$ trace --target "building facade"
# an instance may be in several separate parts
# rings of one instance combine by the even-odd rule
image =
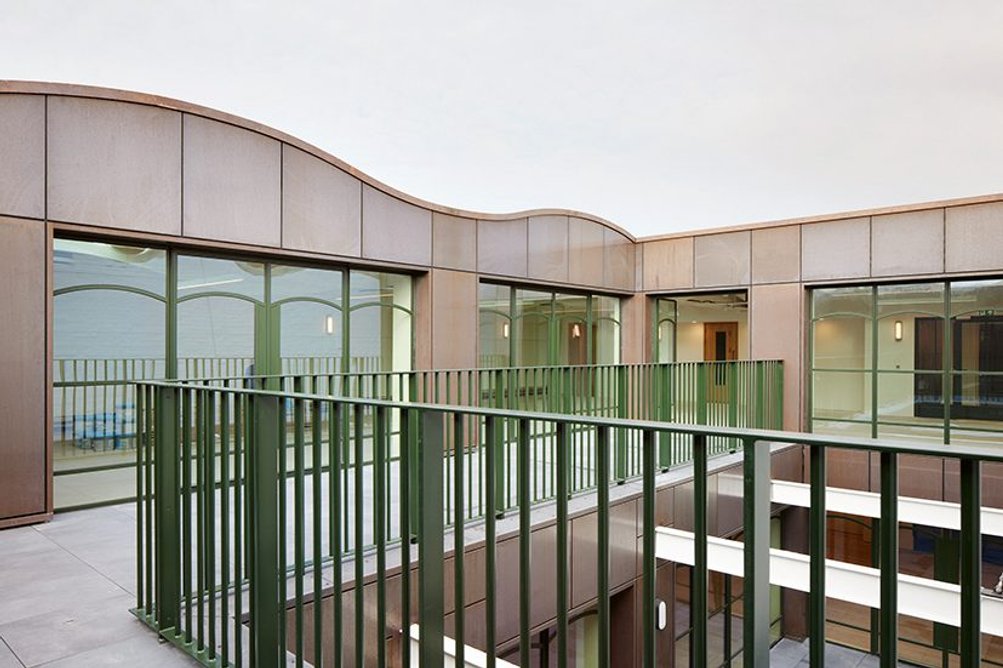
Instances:
[[[969,442],[998,441],[1003,397],[1003,194],[640,239],[605,220],[574,211],[540,210],[503,215],[468,212],[424,202],[378,182],[323,151],[273,129],[195,105],[137,93],[57,84],[0,81],[0,208],[3,376],[0,380],[1,527],[43,520],[56,509],[101,501],[86,490],[114,483],[116,421],[129,421],[129,397],[95,393],[80,385],[92,381],[162,376],[235,375],[296,369],[347,371],[752,358],[784,360],[786,429]],[[903,492],[949,499],[942,465],[917,461],[916,476],[903,476]],[[832,484],[854,486],[870,476],[867,463],[846,455],[832,465]]]

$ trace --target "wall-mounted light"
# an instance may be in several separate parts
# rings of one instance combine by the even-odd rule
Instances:
[[[894,323],[894,337],[895,341],[902,341],[903,337],[903,322],[900,320],[896,320]]]
[[[667,607],[666,602],[660,599],[656,599],[656,613],[655,617],[656,627],[657,631],[662,631],[666,629],[668,624]]]
[[[571,333],[573,338],[581,338],[581,329],[579,324],[575,323],[572,327]]]
[[[502,324],[502,337],[507,339],[510,335],[510,327],[509,323],[506,322]]]
[[[333,316],[325,316],[324,330],[327,335],[332,335],[335,329],[335,325]]]

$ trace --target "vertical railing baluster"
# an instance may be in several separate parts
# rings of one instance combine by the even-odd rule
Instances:
[[[708,528],[707,497],[707,435],[697,433],[694,437],[693,454],[694,497],[693,505],[694,511],[694,561],[691,600],[691,616],[692,630],[690,652],[690,666],[704,666],[707,659],[707,615],[708,611],[707,590],[708,579],[707,562],[707,538]],[[707,374],[701,373],[701,378]]]
[[[230,412],[229,408],[230,395],[227,391],[229,383],[224,381],[224,390],[219,392],[220,456],[220,532],[221,546],[220,569],[221,580],[220,584],[221,614],[221,657],[223,665],[229,665],[230,659],[229,627],[228,629],[231,559],[230,543],[231,519],[230,492]]]
[[[530,419],[518,417],[517,480],[519,527],[519,579],[520,583],[519,604],[519,638],[520,666],[529,666],[531,653],[531,584],[532,580],[531,559],[531,502],[530,481],[531,471],[529,454],[530,450]]]
[[[331,413],[328,426],[329,488],[329,506],[330,520],[329,551],[333,560],[332,573],[332,589],[335,595],[333,615],[333,664],[335,668],[341,668],[343,660],[343,568],[342,520],[343,516],[342,499],[342,470],[346,462],[342,457],[345,447],[343,442],[346,431],[343,427],[347,420],[345,403],[331,403],[328,406]]]
[[[898,586],[898,482],[897,455],[893,451],[883,450],[880,454],[881,508],[879,547],[880,555],[880,663],[883,668],[897,667],[898,619],[897,608]]]
[[[453,518],[454,528],[454,615],[455,663],[459,666],[465,666],[465,604],[464,551],[465,547],[464,530],[465,521],[463,492],[464,484],[463,456],[464,444],[463,414],[456,413],[452,415],[453,434],[454,482],[454,513]]]
[[[376,406],[374,410],[373,453],[374,530],[376,553],[376,559],[377,635],[376,639],[377,651],[377,665],[382,668],[386,665],[386,527],[385,518],[387,514],[386,491],[386,465],[389,429],[387,422],[387,409],[383,406]]]
[[[136,385],[136,464],[135,477],[136,499],[136,561],[137,565],[136,574],[136,607],[143,612],[144,616],[149,617],[151,611],[144,603],[145,590],[144,586],[145,574],[152,566],[143,559],[144,539],[144,507],[149,494],[144,476],[145,464],[145,447],[150,435],[146,428],[146,412],[152,410],[152,406],[148,406],[145,400],[146,392],[145,386]],[[59,366],[62,368],[62,359]]]
[[[216,539],[217,535],[215,505],[216,492],[215,479],[215,405],[217,393],[206,391],[205,414],[206,435],[205,440],[205,518],[204,522],[206,559],[206,587],[208,634],[207,643],[207,654],[210,662],[216,659],[216,631],[217,627],[216,610]]]
[[[154,484],[156,549],[156,619],[159,629],[164,632],[178,627],[178,609],[180,597],[179,533],[180,529],[177,502],[178,472],[177,431],[178,422],[177,387],[164,385],[157,388],[155,452],[154,457],[156,463]]]
[[[643,516],[642,559],[642,589],[643,593],[642,610],[642,637],[643,641],[642,664],[645,668],[652,668],[656,665],[655,636],[655,489],[656,463],[656,433],[645,429],[642,433],[642,486],[643,490],[642,501]],[[599,595],[609,595],[600,591]]]
[[[485,519],[485,640],[487,657],[486,668],[496,668],[496,562],[497,558],[496,545],[496,519],[498,511],[497,504],[498,484],[496,474],[498,442],[497,440],[498,420],[495,416],[489,415],[484,418],[484,452]]]
[[[398,416],[400,423],[398,480],[399,488],[399,500],[400,546],[402,558],[401,569],[401,667],[411,667],[411,649],[410,636],[411,614],[411,540],[410,477],[411,462],[410,457],[410,439],[413,433],[410,427],[412,423],[411,410],[402,409]]]
[[[979,459],[964,458],[960,460],[961,512],[961,565],[960,570],[961,598],[960,643],[962,668],[978,668],[981,664],[981,588],[982,554],[981,519],[981,472]]]
[[[304,666],[304,637],[303,628],[304,614],[305,544],[305,406],[303,398],[295,397],[293,401],[293,448],[294,452],[293,501],[294,520],[293,527],[294,553],[294,571],[295,659],[297,668]],[[295,377],[293,390],[298,394],[303,390],[301,377]]]
[[[258,666],[276,666],[284,664],[280,626],[275,622],[286,613],[280,594],[280,579],[284,580],[285,572],[280,570],[280,543],[285,537],[280,533],[279,512],[279,498],[284,489],[285,480],[280,478],[278,460],[284,456],[284,426],[279,396],[258,394],[253,396],[254,438],[250,448],[253,468],[252,479],[254,487],[253,503],[249,505],[253,527],[253,537],[250,579],[252,663]]]
[[[323,520],[322,487],[323,452],[322,443],[323,432],[322,427],[322,402],[315,398],[311,403],[311,450],[312,460],[311,492],[312,510],[312,551],[313,603],[312,608],[314,645],[313,652],[313,666],[323,666],[323,581],[322,577],[323,565],[323,551],[322,538],[324,524]],[[336,595],[335,600],[340,604],[340,597]],[[333,568],[339,567],[337,560]]]
[[[769,665],[770,659],[770,445],[749,438],[742,445],[742,455],[744,552],[743,557],[742,629],[745,663],[752,666]],[[703,552],[706,556],[706,539]]]
[[[609,587],[610,545],[610,501],[609,497],[610,477],[610,428],[606,426],[596,427],[597,507],[598,518],[597,527],[597,583],[599,636],[598,641],[598,666],[610,666],[610,610]]]
[[[568,570],[569,566],[568,551],[568,498],[569,452],[568,425],[561,421],[556,423],[556,555],[557,566],[556,571],[556,584],[557,612],[556,616],[557,632],[558,668],[566,668],[568,656],[568,589],[569,585]],[[603,592],[598,592],[601,597]]]
[[[442,412],[423,410],[418,413],[421,422],[420,473],[421,523],[418,531],[420,596],[419,601],[419,618],[420,634],[419,643],[420,665],[424,668],[444,665],[443,623],[444,611],[443,587],[444,578],[443,551],[444,518],[443,513],[443,476],[445,444]]]
[[[184,495],[182,499],[182,516],[183,531],[182,538],[185,621],[185,642],[189,644],[193,641],[193,579],[194,575],[192,525],[193,478],[192,465],[193,456],[192,445],[192,430],[195,426],[192,419],[192,406],[195,391],[181,388],[182,426],[181,452]]]
[[[234,454],[233,458],[234,476],[233,492],[234,532],[233,554],[234,558],[234,618],[233,623],[235,666],[243,666],[243,644],[242,640],[243,618],[243,606],[242,585],[244,578],[244,566],[242,557],[244,550],[244,524],[246,517],[243,506],[243,490],[248,481],[248,472],[244,464],[244,457],[248,449],[247,432],[244,427],[246,396],[236,393],[233,398],[234,406]]]
[[[353,548],[354,570],[354,608],[355,666],[365,666],[364,581],[364,563],[363,559],[364,537],[364,404],[354,404],[354,487],[353,491],[354,501],[354,541]]]
[[[810,448],[810,508],[809,531],[810,582],[809,591],[809,632],[810,642],[809,657],[811,666],[819,667],[824,666],[825,651],[826,595],[825,581],[826,561],[826,528],[827,522],[826,499],[826,455],[825,446],[813,444]]]

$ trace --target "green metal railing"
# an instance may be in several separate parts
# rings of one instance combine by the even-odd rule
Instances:
[[[618,365],[523,367],[344,374],[321,374],[241,377],[194,381],[212,386],[263,388],[340,397],[480,407],[585,416],[656,420],[668,422],[754,428],[781,428],[783,419],[782,361],[736,361]],[[533,471],[529,492],[532,503],[554,499],[558,482],[557,434],[548,423],[529,423]],[[588,433],[573,429],[569,436],[570,493],[592,490],[596,485],[594,457],[588,446]],[[643,446],[638,433],[619,429],[613,434],[615,475],[621,483],[641,476]],[[503,512],[516,506],[518,491],[514,483],[515,441],[509,437],[508,445],[498,448],[498,509]],[[691,461],[692,439],[684,434],[660,434],[656,460],[663,471]],[[736,439],[712,438],[707,444],[712,455],[736,451],[742,444]],[[465,505],[472,518],[484,515],[484,500],[480,494]],[[467,462],[469,468],[486,455],[483,448],[471,443],[476,455]],[[373,426],[368,417],[361,428],[367,442],[373,438]],[[510,421],[500,424],[503,435],[514,433],[518,425]],[[363,450],[364,462],[370,463],[372,455],[368,444]],[[399,434],[399,424],[390,425],[392,435]],[[321,415],[322,429],[326,428],[325,415]]]
[[[489,667],[504,648],[518,646],[521,666],[529,666],[533,631],[549,624],[556,628],[557,666],[568,666],[571,573],[568,558],[573,434],[586,434],[596,485],[593,502],[597,516],[596,599],[585,604],[596,609],[598,665],[610,665],[610,487],[618,482],[616,432],[633,433],[641,444],[642,545],[614,546],[640,553],[642,666],[655,666],[655,528],[659,441],[664,436],[684,436],[692,441],[694,556],[691,599],[691,665],[706,664],[708,635],[708,462],[713,438],[742,443],[744,500],[743,659],[746,665],[769,665],[770,447],[776,443],[808,445],[811,457],[809,628],[813,639],[825,638],[825,462],[827,449],[840,448],[879,453],[881,477],[880,560],[880,665],[897,665],[898,454],[927,455],[959,459],[962,519],[960,652],[963,666],[978,666],[980,651],[980,462],[1003,460],[1000,449],[840,438],[772,431],[390,401],[176,383],[138,383],[139,416],[137,616],[206,665],[279,666],[289,658],[298,665],[400,665],[443,666],[443,635],[455,637],[461,666],[469,629],[481,628]],[[549,610],[531,596],[531,573],[542,565],[531,558],[532,509],[531,482],[538,464],[532,448],[540,432],[555,435],[555,602]],[[513,448],[518,546],[518,633],[499,638],[500,586],[516,586],[516,582],[498,582],[498,453]],[[469,573],[459,549],[447,574],[447,548],[468,544],[472,518],[467,506],[478,494],[483,500],[484,581]],[[483,607],[447,606],[447,575],[452,578],[452,601],[465,601],[469,586],[483,591]],[[422,629],[417,657],[400,633],[414,620]],[[824,642],[811,642],[810,665],[823,666]]]
[[[253,375],[252,358],[180,358],[181,376],[214,386],[257,387],[290,391],[297,389],[331,396],[430,403],[595,416],[659,420],[698,424],[761,428],[781,428],[783,404],[782,363],[778,361],[697,362],[691,363],[533,367],[382,372],[372,358],[353,358],[350,373],[336,373],[338,358],[283,358],[284,375],[268,376]],[[56,360],[54,408],[54,441],[57,447],[57,476],[134,467],[133,449],[136,430],[136,402],[132,381],[159,379],[163,373],[163,361],[151,359]],[[615,469],[623,481],[640,475],[640,443],[627,432],[617,432],[618,456]],[[685,438],[662,436],[659,445],[659,460],[664,469],[689,461],[689,444]],[[572,488],[577,491],[595,484],[586,472],[587,454],[575,433],[576,450]],[[532,493],[534,501],[553,497],[557,477],[541,473]],[[553,437],[547,442],[534,440],[540,459],[554,466]],[[715,452],[739,448],[738,442],[714,441]],[[509,483],[505,488],[509,506],[515,501],[515,490]],[[114,501],[127,500],[119,490]]]

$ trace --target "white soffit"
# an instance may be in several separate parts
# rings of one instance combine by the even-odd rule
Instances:
[[[909,523],[956,530],[960,530],[960,504],[900,496],[898,500],[899,521]],[[837,512],[866,517],[880,518],[880,494],[871,492],[829,487],[826,492],[826,511]],[[775,503],[810,508],[810,484],[772,480],[771,491],[771,500]],[[1003,510],[983,507],[981,511],[981,530],[983,534],[1003,537]]]
[[[960,586],[904,574],[898,574],[898,613],[922,619],[956,626],[960,626]],[[825,582],[827,597],[850,602],[873,608],[880,608],[880,570],[827,559]],[[809,555],[771,548],[769,568],[771,584],[805,592],[809,591]],[[659,526],[656,530],[655,546],[656,558],[689,565],[694,563],[694,533]],[[741,577],[744,572],[743,543],[715,537],[708,537],[707,556],[709,570]],[[1003,599],[987,596],[981,596],[981,616],[982,632],[1003,637]]]

